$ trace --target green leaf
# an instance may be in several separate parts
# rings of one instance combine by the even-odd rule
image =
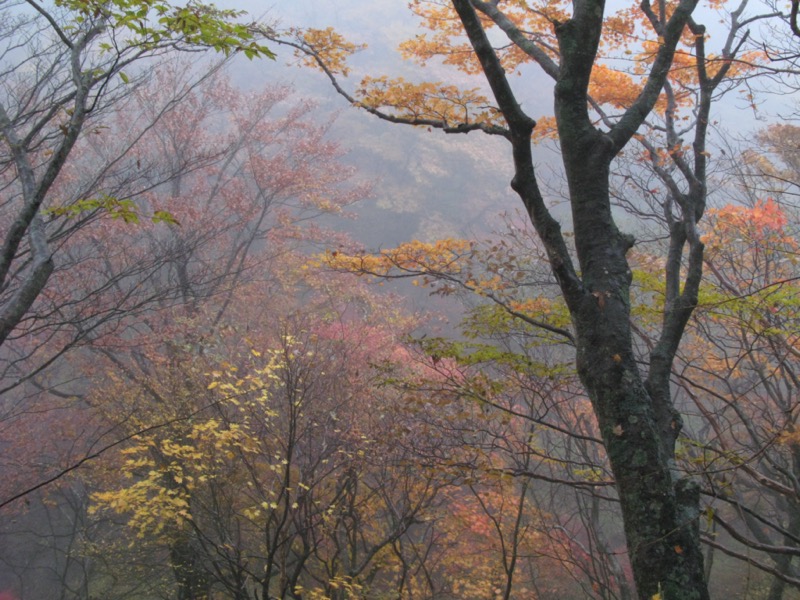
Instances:
[[[158,210],[153,213],[151,219],[153,223],[165,223],[171,225],[180,226],[180,224],[174,215],[173,215],[167,211]]]
[[[183,3],[157,2],[153,0],[55,0],[56,5],[72,12],[72,23],[80,23],[88,18],[94,19],[101,18],[117,31],[126,30],[134,36],[127,41],[129,45],[153,50],[156,45],[184,46],[210,48],[227,55],[233,52],[246,51],[248,58],[261,57],[276,58],[269,48],[254,41],[257,24],[242,22],[245,11],[221,9],[212,4],[193,0]],[[120,78],[127,82],[121,73]]]

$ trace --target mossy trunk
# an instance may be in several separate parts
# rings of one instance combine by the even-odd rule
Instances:
[[[672,468],[674,461],[674,442],[680,430],[680,418],[664,425],[664,415],[673,412],[655,410],[670,394],[668,379],[654,395],[645,385],[634,353],[630,325],[630,287],[632,275],[625,256],[633,241],[618,231],[611,214],[608,188],[609,174],[602,136],[594,136],[595,143],[573,145],[571,150],[564,153],[572,199],[576,248],[581,269],[582,293],[572,298],[570,308],[576,332],[577,370],[592,402],[616,481],[624,520],[626,537],[639,597],[649,599],[660,593],[662,599],[701,600],[708,598],[699,535],[699,489],[693,482],[677,478]]]

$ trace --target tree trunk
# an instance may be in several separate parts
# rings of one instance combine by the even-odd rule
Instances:
[[[795,502],[787,499],[789,519],[789,522],[786,528],[789,535],[785,536],[783,540],[783,544],[788,547],[796,547],[795,539],[800,533],[800,506]],[[791,577],[795,576],[794,570],[792,564],[794,556],[791,554],[781,554],[773,558],[776,567],[780,573]],[[767,600],[782,600],[784,594],[788,586],[784,580],[775,577],[772,582]]]
[[[699,487],[684,479],[675,480],[671,468],[674,460],[672,443],[662,435],[653,400],[644,383],[634,355],[630,326],[630,287],[632,275],[625,256],[633,241],[619,232],[611,216],[608,184],[610,158],[602,134],[585,130],[569,133],[574,142],[562,150],[572,201],[576,248],[581,269],[582,293],[571,301],[570,309],[576,332],[577,370],[591,400],[615,477],[625,526],[626,537],[639,597],[649,599],[660,593],[662,598],[689,600],[708,599],[699,538]],[[659,391],[668,398],[669,388]]]
[[[664,455],[655,416],[628,344],[600,343],[595,334],[605,331],[623,328],[612,324],[599,311],[586,310],[597,315],[598,325],[578,339],[578,371],[593,404],[615,477],[625,526],[626,537],[639,597],[648,599],[660,592],[662,598],[708,599],[704,581],[702,556],[700,549],[698,518],[699,489],[685,479],[674,482],[669,467],[671,457]],[[609,305],[613,302],[607,302],[604,310],[610,312]]]
[[[205,600],[209,597],[210,585],[207,574],[201,562],[197,552],[188,536],[179,533],[176,540],[170,544],[170,556],[172,569],[177,582],[178,590],[177,596],[178,600]]]

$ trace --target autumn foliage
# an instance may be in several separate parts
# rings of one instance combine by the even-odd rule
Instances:
[[[421,68],[409,77],[366,72],[352,60],[363,47],[330,28],[280,30],[242,21],[243,14],[200,4],[69,1],[14,22],[34,40],[45,30],[54,46],[5,46],[4,61],[28,47],[43,70],[20,113],[7,112],[28,87],[21,66],[1,93],[0,222],[8,233],[0,261],[0,417],[0,588],[0,600],[34,597],[270,600],[596,598],[669,600],[738,593],[742,577],[771,600],[798,589],[800,433],[797,426],[800,337],[796,206],[798,129],[789,124],[767,127],[749,142],[725,141],[715,131],[714,103],[734,89],[755,110],[750,80],[778,67],[767,45],[753,42],[749,28],[782,15],[689,0],[608,7],[592,2],[410,1],[420,32],[399,45],[400,54]],[[344,148],[330,139],[331,121],[286,85],[241,90],[226,74],[226,64],[192,63],[170,51],[210,48],[226,56],[273,57],[271,47],[290,48],[296,63],[323,73],[350,105],[388,122],[456,133],[488,134],[511,146],[513,185],[523,209],[500,217],[500,231],[365,249],[339,229],[382,184],[347,165]],[[558,149],[563,183],[544,181],[536,144]],[[428,313],[396,294],[406,282],[417,298],[434,297],[447,314]],[[553,93],[553,113],[529,116],[531,82],[535,94]],[[724,36],[699,22],[716,14],[724,18]],[[13,27],[1,25],[0,39],[14,40]],[[535,66],[549,81],[529,80]]]

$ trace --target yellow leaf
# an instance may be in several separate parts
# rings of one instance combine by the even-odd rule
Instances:
[[[217,381],[212,381],[207,387],[208,390],[211,390],[215,388],[219,385],[219,382]]]

